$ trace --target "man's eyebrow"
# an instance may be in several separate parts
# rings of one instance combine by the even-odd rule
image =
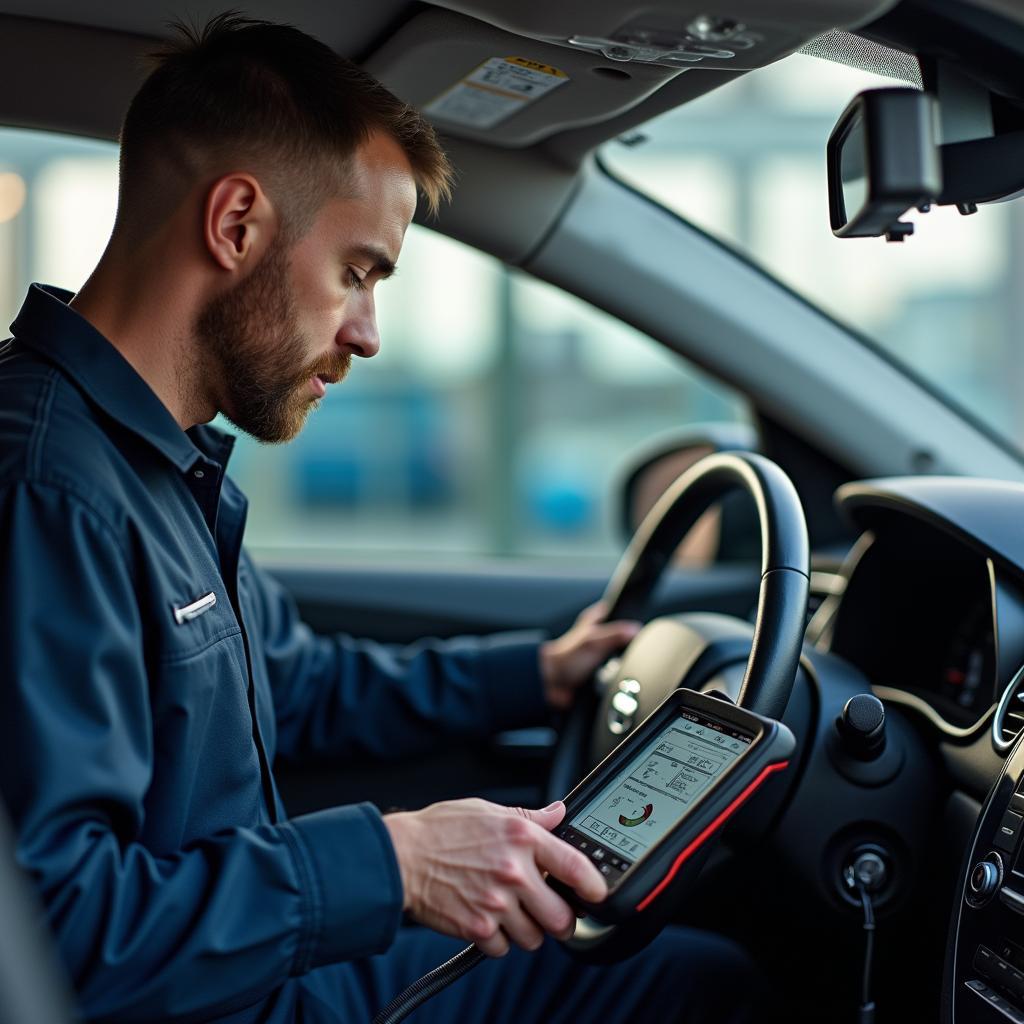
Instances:
[[[382,280],[394,275],[397,268],[396,263],[381,249],[375,246],[361,244],[353,247],[348,251],[350,255],[369,262],[373,265],[372,272],[376,272]]]

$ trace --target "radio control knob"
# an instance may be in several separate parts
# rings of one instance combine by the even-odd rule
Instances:
[[[968,903],[975,907],[980,907],[989,901],[997,891],[1002,881],[1002,864],[995,853],[991,853],[984,859],[979,861],[974,865],[968,878],[966,898]]]
[[[988,898],[994,893],[998,883],[998,871],[993,863],[986,861],[982,861],[975,865],[971,875],[970,884],[971,889],[975,896],[981,898]]]

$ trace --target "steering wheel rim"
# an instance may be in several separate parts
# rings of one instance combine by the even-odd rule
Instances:
[[[777,465],[759,454],[738,451],[712,454],[691,467],[674,482],[646,516],[622,556],[604,592],[609,618],[643,618],[649,598],[684,536],[710,505],[735,488],[745,491],[754,500],[761,532],[761,577],[753,636],[737,703],[767,717],[781,718],[788,702],[798,666],[804,633],[809,585],[809,543],[803,509],[793,483]],[[581,694],[570,714],[552,768],[553,799],[563,798],[581,777],[586,733],[600,696]],[[607,959],[601,950],[615,948],[609,937],[630,927],[607,928],[582,919],[567,947],[585,959]],[[618,944],[631,952],[645,944],[663,927],[671,913],[671,902],[663,899],[657,915],[645,910],[632,931],[632,938]],[[650,638],[669,618],[649,621],[623,654],[620,664],[627,664],[627,674],[618,669],[619,682],[631,682],[628,655],[646,634]],[[696,652],[670,690],[684,684],[697,671],[700,655]],[[592,750],[600,747],[598,733],[604,722],[599,714],[592,726]],[[613,689],[616,679],[604,679],[605,690]],[[627,729],[612,742],[624,739]]]
[[[779,718],[787,704],[800,654],[809,586],[809,544],[804,513],[795,487],[782,469],[764,456],[747,452],[723,452],[706,457],[676,479],[646,516],[622,556],[604,592],[609,620],[642,617],[647,601],[683,538],[710,505],[734,489],[743,489],[755,503],[761,534],[761,579],[754,640],[737,703],[767,717]]]

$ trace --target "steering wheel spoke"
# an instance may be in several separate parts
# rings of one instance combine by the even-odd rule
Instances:
[[[729,665],[747,660],[753,639],[753,628],[743,621],[708,613],[695,613],[688,615],[666,616],[651,621],[639,632],[619,659],[614,675],[605,682],[592,729],[588,761],[592,765],[603,759],[635,725],[644,720],[670,692],[682,686],[698,689]],[[630,720],[627,728],[621,727],[626,716]]]

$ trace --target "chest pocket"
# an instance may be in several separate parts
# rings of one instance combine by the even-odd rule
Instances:
[[[239,625],[222,586],[206,587],[199,585],[168,602],[168,620],[165,625],[164,633],[166,641],[161,652],[161,660],[166,663],[190,660],[215,644],[241,632]]]
[[[214,586],[187,584],[189,591],[177,587],[163,603],[163,637],[151,680],[154,753],[153,777],[147,802],[160,812],[149,817],[146,839],[155,850],[173,850],[199,836],[228,827],[255,825],[267,819],[263,809],[260,766],[254,742],[248,695],[248,677],[242,633],[221,581]]]

